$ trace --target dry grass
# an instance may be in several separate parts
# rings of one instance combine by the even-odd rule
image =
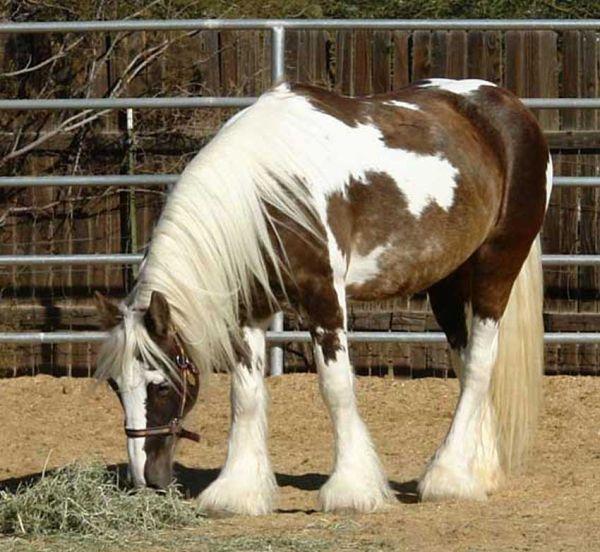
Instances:
[[[43,476],[33,484],[21,486],[13,493],[9,491],[0,491],[0,532],[4,535],[35,537],[57,534],[70,534],[108,541],[122,540],[128,533],[142,534],[167,529],[198,524],[203,519],[192,502],[184,501],[179,490],[174,486],[160,493],[145,489],[137,491],[127,488],[119,479],[119,475],[98,464],[71,464]]]

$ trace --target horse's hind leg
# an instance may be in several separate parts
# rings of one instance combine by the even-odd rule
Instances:
[[[419,486],[422,499],[457,498],[483,498],[496,487],[504,469],[509,470],[520,462],[529,443],[536,418],[543,361],[543,337],[541,263],[539,240],[531,244],[533,237],[521,234],[506,239],[506,234],[483,244],[472,258],[471,300],[473,317],[467,345],[462,354],[464,367],[461,377],[461,392],[451,427],[444,441],[429,464]]]
[[[388,483],[367,429],[358,411],[354,389],[354,374],[349,358],[346,332],[345,297],[342,282],[335,289],[327,284],[328,294],[320,287],[318,293],[307,293],[315,299],[304,306],[311,318],[314,354],[319,376],[321,393],[329,411],[333,425],[335,442],[335,457],[333,473],[319,492],[320,506],[326,511],[353,510],[368,513],[379,508],[391,495]]]
[[[226,462],[219,476],[199,497],[200,508],[213,511],[225,511],[239,514],[258,515],[269,513],[273,508],[276,484],[267,449],[267,392],[264,384],[265,354],[265,333],[263,327],[243,328],[244,340],[248,349],[231,373],[231,424]]]
[[[429,290],[430,300],[435,315],[446,335],[451,348],[454,368],[460,381],[461,393],[452,426],[444,442],[431,460],[419,485],[420,496],[426,501],[449,497],[468,498],[482,498],[497,486],[501,471],[497,452],[491,405],[488,392],[492,368],[494,363],[497,337],[497,322],[483,321],[478,314],[478,302],[476,298],[473,306],[471,268],[468,264]]]

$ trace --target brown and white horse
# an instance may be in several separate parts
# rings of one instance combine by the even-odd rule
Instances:
[[[199,382],[181,367],[199,367],[201,374],[226,367],[231,371],[232,413],[228,455],[220,475],[199,497],[203,508],[258,515],[273,510],[276,485],[267,449],[267,397],[263,380],[265,368],[265,329],[285,300],[310,326],[322,394],[335,430],[334,471],[319,493],[324,510],[352,509],[372,512],[392,495],[373,444],[357,408],[346,334],[348,301],[376,301],[427,290],[433,311],[449,340],[461,386],[460,397],[449,432],[426,468],[418,486],[422,499],[484,498],[523,457],[536,416],[543,360],[542,291],[539,233],[550,192],[552,167],[546,142],[534,117],[513,94],[485,81],[433,79],[416,83],[396,93],[352,99],[310,86],[282,84],[267,92],[252,106],[233,117],[187,167],[166,202],[133,293],[118,307],[99,297],[99,309],[111,333],[100,354],[98,375],[112,380],[125,410],[131,475],[137,485],[163,486],[170,482],[175,443],[181,434],[180,420],[195,402]]]

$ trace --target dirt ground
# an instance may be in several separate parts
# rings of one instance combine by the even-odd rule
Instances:
[[[331,430],[314,375],[299,374],[270,379],[271,411],[270,449],[280,488],[277,513],[259,518],[228,517],[211,519],[200,529],[204,535],[232,544],[227,550],[235,550],[235,539],[257,538],[256,542],[297,542],[304,538],[313,543],[312,550],[600,550],[600,378],[557,377],[545,378],[545,405],[533,460],[527,473],[513,478],[487,502],[416,503],[415,480],[447,429],[457,394],[457,381],[440,379],[400,380],[360,377],[357,388],[362,412],[370,428],[398,500],[382,512],[369,515],[326,515],[315,510],[317,489],[325,481],[332,462]],[[109,465],[126,461],[121,411],[117,399],[104,384],[94,389],[89,380],[60,379],[43,376],[0,381],[0,487],[40,472],[46,465],[49,469],[77,459],[99,459]],[[187,425],[201,433],[202,443],[184,442],[178,452],[179,474],[192,497],[216,477],[225,454],[228,422],[228,376],[214,376]],[[259,545],[255,549],[278,550],[277,544]]]

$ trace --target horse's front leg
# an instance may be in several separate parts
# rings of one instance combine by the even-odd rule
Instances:
[[[225,511],[239,514],[254,515],[266,514],[272,511],[276,490],[276,484],[267,449],[267,393],[264,382],[265,358],[265,334],[263,329],[246,327],[243,331],[248,350],[247,358],[238,363],[231,374],[231,423],[226,461],[219,476],[199,497],[200,505],[204,509],[214,511]]]
[[[370,512],[380,508],[391,495],[391,490],[366,427],[358,411],[354,389],[354,373],[349,359],[346,332],[342,329],[326,329],[318,326],[313,332],[313,343],[322,396],[328,408],[333,424],[335,443],[335,461],[333,473],[320,491],[319,497],[322,508],[326,511],[353,510],[361,512]]]

